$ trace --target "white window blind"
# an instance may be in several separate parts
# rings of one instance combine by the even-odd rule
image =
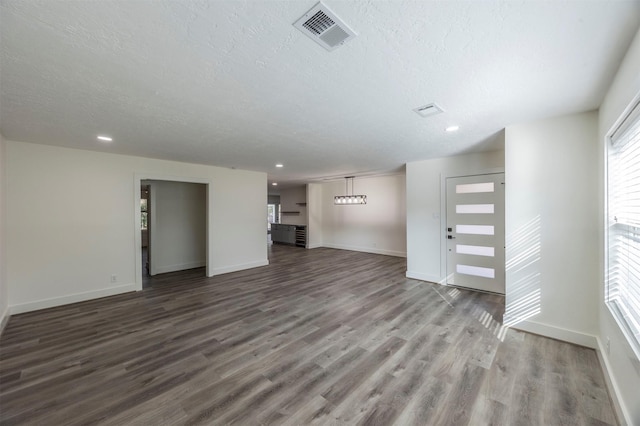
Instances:
[[[607,265],[606,298],[609,307],[638,357],[640,358],[640,103],[632,111],[610,137],[608,147],[607,178]]]

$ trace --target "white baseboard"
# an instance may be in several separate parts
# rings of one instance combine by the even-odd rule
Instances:
[[[24,303],[10,306],[9,311],[11,315],[12,315],[59,306],[67,304],[110,296],[129,292],[133,292],[137,290],[137,287],[135,283],[129,284],[97,290],[74,294],[31,302]]]
[[[180,264],[155,267],[154,268],[154,275],[157,274],[179,271],[185,270],[202,267],[206,266],[206,261],[200,261],[198,262],[192,262]]]
[[[324,247],[323,246],[321,243],[317,243],[315,244],[309,244],[307,245],[307,249],[312,249]]]
[[[597,349],[597,338],[596,336],[557,327],[529,320],[524,320],[509,327],[527,332],[540,335],[594,349]]]
[[[631,420],[631,416],[625,405],[621,398],[619,398],[620,390],[614,377],[611,373],[611,367],[606,350],[600,338],[596,336],[597,344],[596,351],[605,379],[618,421],[624,426],[633,424]]]
[[[268,259],[258,261],[241,264],[222,267],[218,268],[214,268],[209,276],[219,275],[239,271],[253,268],[265,266],[269,265]]]
[[[407,270],[406,273],[406,277],[423,281],[426,281],[432,283],[442,284],[441,281],[442,281],[440,277],[422,273],[420,272],[411,271]]]
[[[2,313],[1,317],[0,318],[0,336],[1,336],[10,318],[10,311],[8,306],[7,306]]]
[[[406,252],[395,251],[389,250],[365,247],[344,245],[334,244],[328,244],[324,243],[322,247],[345,250],[362,252],[392,256],[399,257],[407,257]]]
[[[594,349],[597,354],[615,411],[616,416],[623,426],[628,425],[632,425],[630,414],[623,402],[619,397],[620,393],[619,388],[614,377],[610,374],[611,366],[602,343],[600,339],[596,336],[565,329],[544,324],[528,320],[526,320],[510,327],[512,328],[571,343]]]

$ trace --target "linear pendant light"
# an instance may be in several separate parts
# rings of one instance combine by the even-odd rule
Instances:
[[[334,205],[358,205],[367,204],[367,195],[354,195],[353,192],[355,176],[349,176],[345,177],[346,195],[338,195],[334,196]],[[349,188],[349,182],[351,182],[351,193],[350,195]]]

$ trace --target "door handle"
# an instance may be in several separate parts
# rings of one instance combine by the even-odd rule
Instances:
[[[450,239],[455,239],[455,237],[451,235],[448,235],[447,238]]]

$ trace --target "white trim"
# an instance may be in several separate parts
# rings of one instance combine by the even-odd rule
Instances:
[[[335,244],[326,244],[326,243],[322,246],[329,248],[361,252],[399,257],[403,257],[406,258],[407,256],[406,252],[404,252],[389,250],[373,248],[356,246]]]
[[[409,278],[428,282],[447,286],[446,285],[443,279],[439,277],[414,271],[406,270],[406,277]]]
[[[604,303],[621,333],[626,341],[631,351],[635,355],[636,359],[640,361],[640,347],[637,343],[637,341],[631,329],[619,307],[617,301],[606,301],[605,299]],[[605,291],[607,290],[605,281]]]
[[[269,265],[269,261],[266,259],[262,261],[258,261],[247,263],[234,265],[215,268],[212,270],[211,274],[207,273],[207,277],[211,277],[216,275],[220,275],[233,272],[265,266]]]
[[[202,267],[206,266],[206,261],[201,261],[197,262],[192,262],[165,266],[157,267],[155,271],[156,274],[168,273],[169,272],[179,271]]]
[[[312,249],[324,247],[323,246],[321,243],[317,243],[315,244],[308,244],[306,248],[308,249]]]
[[[597,343],[596,351],[609,393],[617,419],[622,425],[632,425],[631,416],[623,401],[619,396],[621,393],[615,378],[611,373],[612,370],[610,362],[602,341],[599,337],[596,337]]]
[[[603,302],[609,312],[615,320],[616,325],[623,335],[635,356],[636,360],[640,360],[640,344],[620,310],[615,301],[609,301],[609,286],[610,282],[609,271],[609,217],[609,150],[612,143],[612,139],[616,133],[620,131],[625,132],[629,127],[629,121],[640,119],[640,92],[638,92],[606,133],[604,139],[604,151],[603,164],[604,168],[603,199],[604,203],[603,208],[604,241],[602,243],[603,265],[604,265],[602,278],[603,282]]]
[[[96,290],[47,299],[15,305],[10,305],[9,310],[10,314],[13,315],[48,308],[105,297],[130,292],[135,292],[137,288],[136,282],[116,287],[105,288],[100,290]]]
[[[147,209],[147,265],[147,272],[149,276],[155,275],[155,262],[152,262],[153,241],[156,231],[155,227],[156,221],[156,193],[155,195],[156,185],[152,182],[147,181],[148,187],[148,193],[147,198],[148,202]],[[136,244],[136,253],[140,252],[139,251]],[[140,266],[140,262],[136,262],[136,266]],[[142,179],[137,187],[142,185]],[[141,222],[136,219],[136,223]]]
[[[519,330],[571,343],[590,348],[595,349],[597,348],[597,337],[593,335],[588,334],[562,328],[529,320],[525,320],[509,327]]]
[[[605,142],[608,142],[619,129],[623,124],[631,115],[637,107],[640,107],[640,92],[635,95],[631,101],[625,108],[621,114],[618,118],[605,134]]]
[[[0,318],[0,337],[2,334],[6,326],[9,321],[11,315],[10,314],[10,310],[8,306],[7,306],[2,314]]]

